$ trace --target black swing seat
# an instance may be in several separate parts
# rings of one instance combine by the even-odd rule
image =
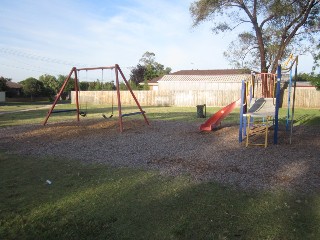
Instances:
[[[64,109],[60,110],[55,110],[50,113],[57,113],[72,112],[77,111],[77,109]],[[80,111],[79,114],[80,115],[84,117],[86,116],[86,112]]]
[[[82,111],[78,113],[80,114],[79,115],[83,117],[86,117],[87,113]]]
[[[77,109],[64,109],[60,110],[55,110],[50,113],[59,113],[68,112],[77,111]]]
[[[134,115],[140,114],[144,114],[146,112],[144,111],[140,112],[136,112],[124,114],[120,115],[123,117]]]
[[[103,118],[108,119],[109,119],[113,117],[113,114],[112,114],[108,117],[104,114],[102,114]]]

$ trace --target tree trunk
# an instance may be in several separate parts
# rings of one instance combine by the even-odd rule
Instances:
[[[243,1],[241,2],[241,6],[248,16],[250,18],[251,22],[252,23],[256,34],[257,40],[260,56],[260,68],[261,73],[267,73],[268,71],[267,65],[266,56],[263,38],[261,29],[258,23],[257,18],[257,10],[256,12],[257,1],[255,0],[254,3],[254,10],[252,14],[251,13]]]

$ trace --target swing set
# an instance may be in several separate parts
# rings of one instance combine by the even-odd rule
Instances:
[[[101,67],[79,68],[73,67],[65,80],[50,109],[48,112],[46,117],[42,125],[46,125],[51,114],[55,114],[67,112],[72,112],[72,111],[76,112],[76,118],[79,123],[80,119],[79,115],[85,117],[88,111],[82,111],[79,103],[80,95],[78,75],[79,75],[80,71],[102,70],[102,75],[104,70],[108,70],[112,71],[114,70],[116,78],[116,85],[119,120],[118,118],[120,132],[123,132],[123,117],[141,114],[143,117],[146,124],[149,125],[149,122],[145,114],[132,90],[132,89],[125,77],[121,69],[117,63],[113,66],[107,67]],[[54,110],[54,109],[64,90],[70,80],[72,75],[74,75],[75,100],[76,105],[76,109]],[[121,101],[120,87],[119,80],[119,75],[121,76],[127,88],[130,92],[139,110],[140,111],[129,113],[122,114]],[[105,119],[112,118],[113,116],[113,97],[112,99],[112,112],[109,117],[102,114]]]

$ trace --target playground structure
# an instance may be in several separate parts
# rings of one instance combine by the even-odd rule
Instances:
[[[221,109],[209,118],[205,123],[200,126],[200,131],[210,131],[218,126],[224,118],[230,114],[236,107],[240,105],[240,115],[239,138],[239,142],[242,142],[245,137],[246,139],[246,148],[250,145],[254,145],[267,147],[268,143],[268,133],[271,126],[274,130],[273,143],[278,144],[279,117],[279,113],[281,93],[281,86],[282,74],[289,72],[288,91],[288,104],[286,120],[286,130],[290,132],[290,145],[291,143],[293,127],[296,82],[298,61],[298,57],[295,57],[291,54],[284,65],[278,64],[277,74],[267,73],[252,73],[250,79],[244,80],[242,82],[241,97],[239,100],[233,102]],[[250,142],[249,139],[262,134],[264,137],[264,142],[260,143]],[[295,77],[294,80],[292,71],[295,64]]]
[[[102,74],[104,70],[110,70],[110,71],[114,70],[115,74],[116,85],[117,97],[118,113],[119,119],[118,117],[119,128],[120,132],[123,132],[123,117],[131,116],[132,115],[142,114],[143,117],[146,124],[149,125],[149,122],[145,114],[132,90],[121,69],[118,64],[113,65],[115,66],[103,67],[79,68],[73,67],[65,80],[50,109],[48,112],[43,125],[46,125],[48,120],[51,115],[55,113],[72,112],[72,111],[76,112],[76,118],[79,123],[80,119],[79,115],[80,116],[86,116],[87,112],[85,112],[80,109],[79,100],[80,94],[78,74],[81,70],[82,71],[102,70]],[[75,109],[55,110],[54,109],[64,90],[70,80],[72,75],[74,75],[74,81],[75,99],[76,107]],[[138,112],[127,113],[123,114],[121,104],[121,99],[119,79],[119,73],[127,88],[130,92],[139,110]],[[112,116],[113,114],[113,105],[112,107]],[[102,117],[107,118],[103,114]]]
[[[270,125],[274,125],[274,133],[276,134],[278,130],[278,116],[280,104],[280,79],[275,74],[267,73],[260,73],[258,74],[253,74],[250,80],[242,82],[240,114],[239,142],[242,142],[244,136],[246,139],[246,148],[249,145],[255,145],[267,147],[268,141],[268,133]],[[250,143],[248,138],[260,135],[264,135],[264,143]],[[278,74],[279,72],[279,66],[278,68]]]

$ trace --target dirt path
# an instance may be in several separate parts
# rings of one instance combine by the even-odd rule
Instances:
[[[49,105],[40,106],[35,108],[24,109],[13,111],[3,111],[1,112],[0,110],[0,115],[9,114],[15,113],[24,112],[32,111],[42,109],[48,109],[52,106],[51,104]]]

